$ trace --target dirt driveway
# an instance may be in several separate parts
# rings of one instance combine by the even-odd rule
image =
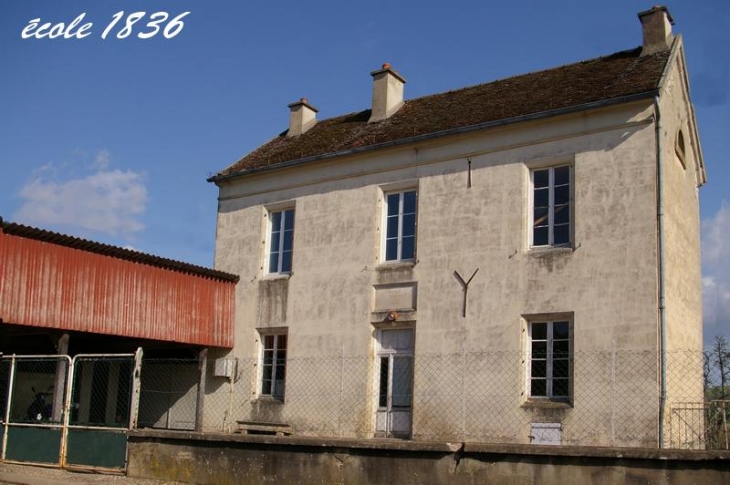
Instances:
[[[125,476],[93,473],[67,471],[62,469],[0,463],[0,485],[65,485],[69,484],[80,485],[99,485],[103,484],[122,485],[184,485],[180,482],[129,478]]]

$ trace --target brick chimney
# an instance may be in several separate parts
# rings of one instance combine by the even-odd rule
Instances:
[[[393,115],[403,104],[403,96],[405,80],[402,76],[392,69],[389,63],[382,64],[382,69],[372,72],[373,82],[372,108],[369,123],[384,120]]]
[[[642,56],[655,53],[664,50],[669,49],[674,38],[672,31],[673,19],[666,6],[654,6],[649,10],[637,13],[642,25],[643,37],[643,48],[641,54]]]
[[[318,111],[316,108],[309,104],[307,98],[301,98],[299,101],[288,105],[290,109],[290,119],[289,128],[287,134],[288,137],[299,135],[304,133],[316,124],[316,114]]]

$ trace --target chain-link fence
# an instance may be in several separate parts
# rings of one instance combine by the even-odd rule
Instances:
[[[172,359],[145,359],[142,364],[141,387],[139,409],[138,426],[156,428],[169,429],[192,430],[196,428],[196,422],[198,386],[200,375],[198,360]],[[215,401],[211,399],[209,412],[219,414],[214,408]]]
[[[4,413],[3,420],[11,424],[54,425],[62,423],[63,419],[63,405],[66,395],[66,386],[67,372],[70,362],[67,357],[17,357],[13,365],[10,359],[2,359],[0,366],[0,389],[3,393],[2,406]]]
[[[132,375],[134,367],[134,361],[132,356],[117,357],[82,356],[76,358],[74,364],[73,386],[69,420],[69,425],[80,427],[128,428],[130,420],[130,406],[133,380]]]
[[[283,397],[262,394],[262,368],[257,360],[211,359],[207,363],[203,413],[198,414],[200,366],[197,360],[145,360],[142,367],[142,389],[139,414],[140,427],[195,429],[208,432],[287,433],[306,436],[362,438],[404,436],[416,440],[503,443],[540,443],[573,445],[649,447],[662,446],[676,448],[726,448],[728,404],[705,398],[718,390],[704,374],[702,352],[669,352],[663,361],[656,352],[600,351],[574,353],[562,369],[550,369],[551,362],[538,366],[523,352],[490,352],[407,356],[399,360],[380,356],[287,358],[284,371]],[[559,396],[545,396],[549,388],[560,389]],[[550,379],[563,381],[551,387]]]

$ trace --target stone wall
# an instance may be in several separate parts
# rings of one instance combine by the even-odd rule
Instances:
[[[563,447],[419,442],[390,440],[338,440],[314,438],[199,434],[183,432],[135,431],[129,437],[128,476],[218,485],[275,483],[284,484],[375,484],[392,483],[409,484],[550,485],[593,484],[712,485],[730,482],[730,452],[664,451],[655,449],[580,447]]]

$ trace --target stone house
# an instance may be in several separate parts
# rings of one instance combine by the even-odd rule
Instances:
[[[405,78],[388,64],[373,72],[372,106],[359,112],[318,120],[316,108],[305,98],[290,104],[290,128],[209,179],[219,187],[215,268],[238,275],[235,346],[231,353],[217,356],[238,359],[240,373],[231,407],[235,420],[274,424],[301,435],[631,446],[664,446],[672,433],[672,403],[702,400],[702,332],[698,192],[706,177],[690,93],[682,37],[672,33],[672,18],[664,6],[639,13],[643,31],[643,46],[590,60],[415,99],[404,100]]]

